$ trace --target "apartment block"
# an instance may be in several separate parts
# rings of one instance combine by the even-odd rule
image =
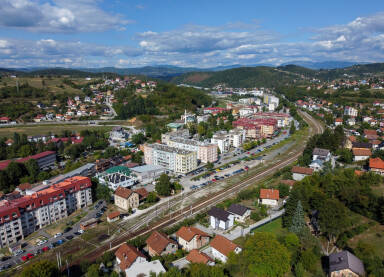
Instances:
[[[193,151],[197,152],[197,159],[204,163],[213,162],[217,161],[218,157],[217,151],[217,147],[216,145],[198,141],[193,139],[189,139],[180,137],[170,137],[166,140],[166,144],[169,146],[184,150]]]
[[[1,248],[21,240],[26,236],[46,226],[66,217],[78,209],[80,209],[92,204],[91,183],[90,178],[86,177],[76,176],[29,195],[21,196],[11,200],[4,200],[0,202],[0,246]]]
[[[197,168],[197,152],[193,151],[185,150],[156,143],[155,144],[145,145],[144,148],[144,159],[146,164],[155,165],[159,165],[167,169],[177,173],[185,174]]]

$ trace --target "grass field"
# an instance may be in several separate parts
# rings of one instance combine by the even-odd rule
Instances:
[[[69,130],[67,131],[78,132],[88,129],[99,130],[104,130],[105,132],[109,131],[113,128],[109,126],[86,125],[82,125],[56,124],[48,125],[49,124],[45,125],[30,126],[10,127],[0,127],[0,137],[12,137],[15,132],[20,134],[35,135],[45,135],[51,133],[55,134],[59,134],[64,131]]]
[[[384,259],[384,226],[379,224],[376,224],[361,234],[354,237],[348,241],[348,246],[352,248],[358,247],[357,246],[359,242],[370,245],[376,251],[377,255],[379,255],[381,259]]]
[[[49,78],[31,77],[23,77],[19,78],[2,78],[0,84],[0,88],[6,86],[4,85],[11,86],[16,86],[16,82],[18,81],[20,85],[26,83],[33,87],[39,88],[43,88],[43,87],[47,88],[49,92],[56,93],[61,93],[65,91],[71,94],[77,93],[82,94],[82,92],[80,89],[72,88],[71,86],[67,85],[62,82],[64,78],[56,77]],[[73,83],[78,84],[85,84],[89,82],[82,78],[69,78]],[[44,86],[42,85],[44,80]]]

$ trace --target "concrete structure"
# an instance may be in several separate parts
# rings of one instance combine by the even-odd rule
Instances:
[[[233,129],[229,131],[230,146],[237,148],[242,146],[246,139],[246,131],[241,129]]]
[[[226,262],[230,253],[233,252],[236,254],[240,253],[242,250],[239,246],[234,243],[223,236],[219,235],[216,235],[214,239],[210,242],[211,249],[211,253],[214,258],[219,260],[224,263]]]
[[[179,149],[197,152],[197,159],[204,163],[213,162],[217,161],[218,157],[217,150],[217,146],[213,144],[210,144],[191,139],[182,138],[173,136],[171,136],[166,140],[166,144],[171,147],[174,147]]]
[[[233,226],[234,222],[234,215],[233,215],[226,211],[222,209],[216,207],[212,207],[208,213],[210,217],[210,226],[215,229],[220,229],[227,230],[231,228]]]
[[[121,209],[127,211],[130,209],[134,209],[138,207],[139,205],[139,194],[129,189],[122,187],[118,187],[120,188],[117,188],[114,194],[114,204]]]
[[[177,240],[184,250],[189,251],[193,249],[198,249],[205,245],[209,243],[210,236],[206,233],[197,228],[193,227],[190,227],[182,226],[176,233]]]
[[[97,226],[98,222],[98,219],[94,218],[92,218],[88,220],[80,223],[80,229],[84,231],[91,229]]]
[[[225,153],[229,151],[230,147],[230,139],[226,131],[218,131],[220,132],[216,132],[211,139],[211,143],[217,145],[217,146],[220,150],[221,153]]]
[[[129,188],[130,188],[136,184],[138,180],[137,177],[132,174],[130,169],[128,167],[120,166],[115,166],[108,169],[104,172],[97,174],[97,177],[100,183],[100,184],[108,186],[110,189],[115,190],[120,187]]]
[[[272,137],[273,134],[277,127],[277,120],[273,118],[241,118],[237,120],[232,122],[233,126],[238,128],[241,129],[246,130],[246,137],[249,138],[256,139],[263,138]]]
[[[21,240],[26,236],[50,224],[58,221],[66,217],[78,209],[80,209],[92,204],[91,183],[90,178],[84,177],[73,177],[62,182],[51,186],[47,188],[34,193],[31,195],[19,196],[12,200],[4,200],[0,202],[0,246],[3,247]]]
[[[358,113],[358,110],[352,107],[348,106],[346,106],[344,110],[344,115],[346,115],[352,117],[357,117]]]
[[[156,144],[144,145],[144,155],[145,163],[151,165],[159,165],[167,169],[177,173],[185,174],[192,171],[197,168],[197,153],[193,151],[183,150],[165,145],[154,143]]]
[[[161,174],[165,173],[165,168],[161,166],[155,165],[142,165],[144,166],[139,166],[131,168],[132,174],[136,175],[137,179],[140,183],[145,184],[152,182],[160,177]]]
[[[331,154],[329,150],[327,149],[318,148],[314,148],[313,153],[312,160],[321,160],[326,162],[330,160],[331,156]]]

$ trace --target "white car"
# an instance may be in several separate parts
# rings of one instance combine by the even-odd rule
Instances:
[[[54,239],[55,238],[62,236],[62,233],[58,233],[54,235]]]
[[[48,241],[46,240],[42,240],[38,242],[37,245],[39,246],[44,244]]]
[[[79,228],[78,233],[83,234],[84,232],[84,230],[80,229]]]

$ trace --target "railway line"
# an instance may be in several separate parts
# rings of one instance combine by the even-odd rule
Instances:
[[[175,212],[171,212],[164,218],[147,226],[143,222],[139,222],[120,235],[106,244],[97,248],[87,255],[87,260],[93,260],[102,255],[106,251],[113,250],[119,247],[120,245],[128,240],[133,239],[139,236],[145,235],[155,230],[163,229],[183,220],[188,217],[202,212],[214,205],[223,201],[224,199],[229,198],[258,181],[259,181],[272,174],[276,171],[294,162],[301,154],[305,146],[304,140],[303,143],[294,153],[290,153],[287,158],[276,163],[262,172],[255,174],[232,186],[207,196],[190,206]],[[301,115],[310,126],[310,134],[312,135],[322,133],[324,129],[322,125],[306,113],[299,111]],[[179,203],[177,201],[172,205],[174,206]],[[154,219],[154,215],[152,211],[152,216]],[[156,217],[158,214],[156,211]]]

